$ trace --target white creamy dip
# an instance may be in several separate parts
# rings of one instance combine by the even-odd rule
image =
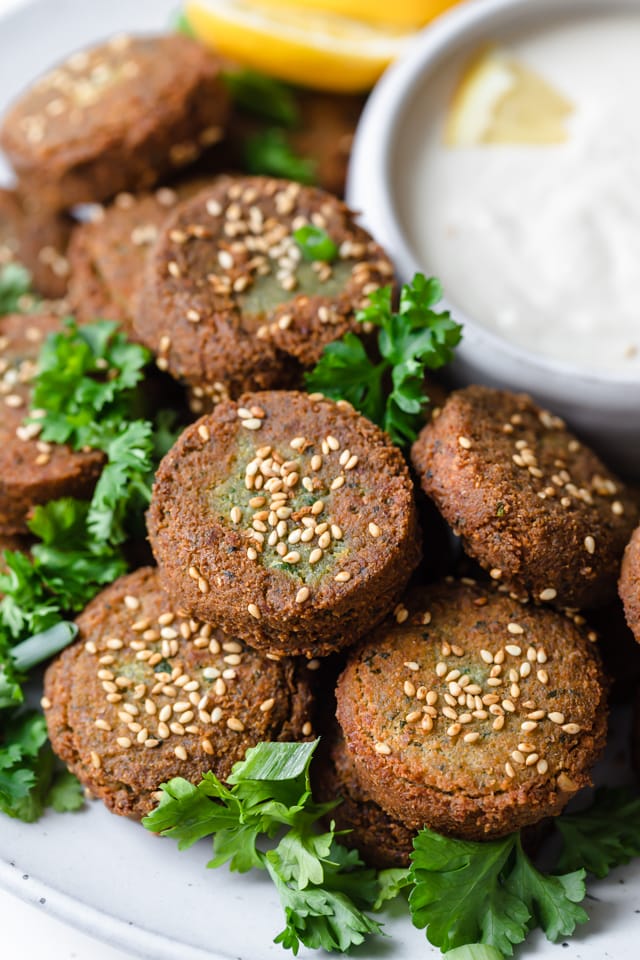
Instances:
[[[638,13],[574,18],[497,41],[510,55],[539,74],[575,106],[567,122],[567,141],[560,144],[445,147],[443,132],[450,95],[470,54],[448,68],[424,93],[425,125],[412,133],[413,143],[402,158],[407,174],[400,201],[411,242],[420,263],[442,281],[447,299],[475,320],[526,349],[595,370],[640,371],[640,8]]]

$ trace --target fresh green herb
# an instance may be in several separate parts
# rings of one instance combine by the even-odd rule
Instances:
[[[314,225],[305,225],[294,231],[293,236],[305,259],[311,261],[323,261],[330,262],[336,259],[338,252],[338,248],[327,232],[323,229]]]
[[[270,128],[247,139],[244,150],[244,161],[248,173],[268,175],[292,180],[307,184],[313,184],[315,180],[315,163],[311,159],[298,156],[294,151],[281,130],[276,128]]]
[[[596,791],[592,805],[587,809],[574,814],[565,814],[555,821],[563,840],[563,847],[558,864],[558,870],[569,871],[581,867],[598,877],[605,877],[612,868],[628,863],[631,859],[640,855],[640,794],[628,787],[615,788],[601,788]]]
[[[299,111],[294,92],[291,88],[279,81],[249,68],[223,71],[222,78],[235,104],[245,111],[279,126],[294,127],[299,123]]]
[[[384,903],[395,899],[403,893],[408,893],[412,883],[411,879],[410,868],[389,868],[378,871],[378,895],[373,908],[375,910],[380,910]]]
[[[67,616],[83,609],[102,587],[124,573],[128,566],[121,546],[149,500],[153,453],[153,426],[146,420],[129,420],[135,390],[150,355],[143,348],[128,343],[111,322],[102,321],[80,328],[70,319],[62,332],[49,336],[42,349],[33,389],[31,418],[40,424],[42,440],[67,443],[75,449],[89,447],[106,453],[106,462],[90,503],[67,497],[35,508],[28,526],[38,540],[28,556],[18,552],[5,551],[6,573],[0,574],[0,590],[4,595],[0,605],[0,708],[4,709],[1,765],[9,785],[0,797],[1,807],[14,816],[34,820],[44,808],[53,773],[53,761],[41,716],[20,713],[28,670],[66,646],[76,634],[75,626],[65,621]],[[74,804],[71,788],[58,784],[53,796],[58,806]]]
[[[48,804],[59,813],[73,812],[81,808],[84,804],[84,791],[76,777],[67,770],[63,770],[56,774],[48,795]]]
[[[518,833],[500,840],[482,843],[445,838],[425,828],[415,837],[410,876],[414,884],[409,900],[413,923],[420,928],[425,928],[430,942],[445,951],[472,943],[483,943],[494,947],[505,956],[513,955],[513,946],[523,941],[533,926],[540,926],[551,941],[572,934],[577,924],[585,922],[588,918],[580,903],[585,896],[584,869],[559,876],[544,875],[534,867],[522,847]]]
[[[31,293],[31,277],[27,269],[17,263],[8,263],[0,268],[0,315],[21,312],[21,304],[22,298]]]
[[[195,38],[195,34],[186,14],[184,11],[181,10],[174,13],[171,18],[171,26],[174,31],[190,38]]]
[[[445,960],[502,960],[502,954],[498,950],[491,946],[484,944],[468,944],[457,948],[444,954]]]
[[[429,400],[425,387],[425,370],[435,370],[450,362],[456,345],[460,342],[463,328],[452,320],[448,311],[435,312],[433,308],[442,297],[439,281],[416,274],[411,284],[402,287],[398,312],[392,310],[392,292],[389,286],[370,293],[368,306],[356,316],[359,321],[379,330],[377,341],[381,361],[371,360],[362,340],[353,333],[348,333],[340,340],[326,346],[318,364],[305,378],[308,390],[321,392],[330,397],[349,401],[366,416],[385,429],[395,443],[404,445],[414,440],[423,421],[425,408]]]
[[[267,870],[278,892],[285,915],[285,927],[274,940],[297,954],[300,945],[342,952],[364,941],[366,936],[380,932],[380,925],[363,911],[376,900],[375,872],[364,868],[356,853],[339,845],[334,828],[318,834],[314,824],[336,804],[315,804],[310,792],[309,767],[316,743],[262,743],[248,750],[244,761],[235,765],[226,787],[211,773],[206,773],[197,787],[178,777],[161,786],[163,795],[158,807],[142,822],[147,829],[175,838],[182,850],[205,836],[213,835],[213,857],[207,866],[216,867],[228,862],[232,870],[243,872],[255,867]],[[279,833],[280,839],[266,853],[256,845],[260,838],[273,839]]]

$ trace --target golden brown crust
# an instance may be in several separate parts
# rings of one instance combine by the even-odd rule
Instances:
[[[149,538],[168,590],[191,613],[242,635],[248,643],[269,652],[320,656],[351,643],[385,615],[397,601],[420,557],[412,484],[401,453],[382,431],[353,410],[351,406],[294,392],[276,391],[246,395],[237,402],[225,402],[186,430],[158,468],[148,519]]]
[[[25,314],[0,317],[0,362],[4,367],[0,381],[0,531],[11,534],[27,534],[26,520],[32,506],[65,496],[89,498],[104,464],[104,454],[99,451],[74,451],[64,444],[44,444],[39,440],[37,427],[23,425],[31,404],[31,382],[40,348],[47,335],[60,329],[60,318],[47,314]]]
[[[123,190],[148,189],[160,178],[196,159],[220,134],[228,112],[228,97],[220,78],[220,63],[198,43],[178,34],[150,37],[115,37],[106,43],[77,53],[38,80],[18,99],[6,116],[0,132],[0,140],[18,176],[21,194],[38,196],[39,202],[48,209],[63,209],[77,203],[105,200]]]
[[[425,824],[441,833],[474,839],[494,838],[559,813],[573,793],[590,782],[590,769],[605,744],[607,720],[604,678],[595,646],[566,618],[547,609],[526,606],[502,594],[470,583],[446,582],[428,588],[396,615],[403,623],[385,622],[352,653],[337,686],[338,718],[361,781],[368,793],[391,815],[417,830]]]
[[[96,597],[78,619],[79,639],[52,663],[45,675],[45,711],[52,747],[84,784],[115,813],[138,818],[149,812],[160,784],[177,775],[195,782],[209,769],[222,779],[228,776],[234,763],[242,759],[247,748],[263,740],[298,740],[311,735],[311,695],[304,668],[287,659],[277,663],[263,659],[236,638],[183,616],[172,608],[155,568],[144,568],[121,578]]]
[[[69,275],[69,265],[66,252],[73,225],[71,218],[64,215],[48,213],[40,209],[32,196],[29,207],[25,207],[15,191],[0,189],[0,266],[13,260],[22,263],[30,272],[34,290],[46,299],[56,299],[65,296]]]
[[[619,593],[624,605],[625,615],[628,625],[636,640],[640,643],[640,526],[634,532],[626,548],[624,553],[619,584]]]
[[[424,428],[412,449],[412,460],[423,487],[464,542],[466,551],[498,580],[520,595],[526,594],[561,607],[596,607],[613,598],[622,551],[637,520],[637,507],[623,484],[606,468],[595,454],[570,434],[560,420],[537,407],[529,397],[473,385],[452,394],[437,417]]]
[[[91,221],[76,227],[69,249],[71,272],[69,287],[69,302],[79,323],[91,323],[97,316],[117,321],[130,339],[135,337],[133,327],[136,300],[142,280],[148,251],[157,238],[159,230],[178,202],[193,195],[212,183],[213,179],[205,177],[135,195],[128,193],[119,194],[109,206],[97,208]]]
[[[234,398],[243,391],[292,386],[302,370],[318,362],[325,345],[358,326],[354,315],[368,300],[368,293],[392,281],[393,267],[383,251],[356,222],[352,213],[341,201],[319,189],[265,177],[224,178],[217,185],[179,206],[166,222],[149,257],[145,281],[135,320],[136,336],[159,356],[159,366],[195,387],[224,389]],[[340,251],[333,262],[305,263],[291,234],[299,226],[311,222],[324,227]]]

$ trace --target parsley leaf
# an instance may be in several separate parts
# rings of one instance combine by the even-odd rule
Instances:
[[[222,78],[235,104],[242,109],[263,119],[284,127],[293,127],[298,124],[300,117],[295,95],[291,88],[279,81],[249,68],[223,71]]]
[[[34,712],[27,712],[3,725],[2,742],[0,746],[0,809],[7,815],[29,822],[37,820],[44,808],[54,768],[54,756],[48,743],[46,724],[43,716]]]
[[[371,360],[361,339],[353,333],[348,333],[339,341],[327,345],[318,364],[305,378],[307,388],[312,392],[319,391],[330,397],[349,401],[366,416],[387,431],[392,440],[402,446],[414,441],[424,419],[424,411],[429,399],[425,389],[425,370],[435,370],[450,362],[455,348],[462,336],[462,327],[452,320],[448,311],[436,312],[433,308],[442,297],[439,281],[416,274],[411,284],[403,286],[397,313],[392,310],[392,287],[385,287],[370,293],[368,306],[358,313],[357,319],[369,328],[378,328],[377,346],[381,361],[377,363]]]
[[[161,787],[163,795],[158,807],[142,822],[146,828],[175,838],[182,849],[207,835],[213,835],[213,857],[207,866],[216,867],[228,862],[231,869],[243,872],[256,866],[267,871],[279,893],[285,916],[285,927],[274,940],[297,954],[300,945],[343,952],[381,930],[380,924],[364,912],[377,898],[376,872],[366,869],[354,851],[348,851],[337,842],[334,826],[324,833],[318,833],[314,824],[336,804],[316,804],[312,798],[309,780],[309,767],[316,743],[262,743],[248,750],[244,761],[235,765],[226,787],[211,773],[205,773],[200,784],[194,786],[177,777]],[[273,841],[277,834],[281,838],[266,853],[257,845],[260,837]]]
[[[48,804],[59,813],[76,811],[84,805],[84,790],[75,776],[65,769],[56,774],[47,797]]]
[[[579,904],[585,896],[584,874],[582,870],[560,876],[545,875],[535,868],[522,848],[518,833],[499,840],[481,843],[442,837],[425,828],[415,838],[410,871],[414,886],[409,899],[414,924],[420,928],[426,927],[429,941],[444,951],[472,943],[486,943],[508,956],[513,955],[513,946],[523,941],[533,926],[539,925],[551,941],[571,934],[577,924],[587,921],[587,915]]]
[[[293,237],[301,251],[304,258],[310,261],[322,261],[331,262],[338,256],[338,247],[324,229],[312,224],[307,224],[293,231]]]
[[[244,160],[247,171],[253,174],[261,174],[284,178],[307,184],[315,184],[315,162],[309,158],[301,157],[297,155],[281,130],[274,127],[265,130],[247,139],[244,146]]]
[[[394,900],[410,887],[412,882],[409,868],[386,868],[378,872],[378,894],[373,907],[374,910],[379,910],[386,901]]]
[[[555,821],[563,840],[563,848],[558,863],[558,870],[567,871],[582,868],[598,877],[605,877],[612,868],[628,863],[633,857],[640,856],[640,795],[629,787],[605,788],[597,789],[591,807],[574,814],[565,814]]]
[[[21,308],[22,298],[31,293],[31,277],[29,271],[24,267],[17,263],[10,262],[0,268],[0,315],[19,312],[24,312]]]

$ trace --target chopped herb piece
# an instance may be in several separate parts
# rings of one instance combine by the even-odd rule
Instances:
[[[298,156],[286,139],[282,131],[276,128],[270,128],[248,139],[245,144],[244,158],[246,167],[249,173],[268,175],[296,181],[305,184],[313,184],[315,180],[315,163],[311,159]]]
[[[0,315],[19,312],[24,312],[21,308],[21,299],[31,293],[31,277],[29,271],[18,263],[8,263],[0,268]]]
[[[305,259],[311,261],[323,261],[330,262],[336,259],[338,252],[338,248],[326,231],[314,225],[305,225],[294,231],[293,236]]]
[[[244,110],[279,126],[288,127],[296,126],[299,121],[299,111],[294,92],[286,85],[275,79],[248,68],[223,71],[222,78],[235,104]]]

